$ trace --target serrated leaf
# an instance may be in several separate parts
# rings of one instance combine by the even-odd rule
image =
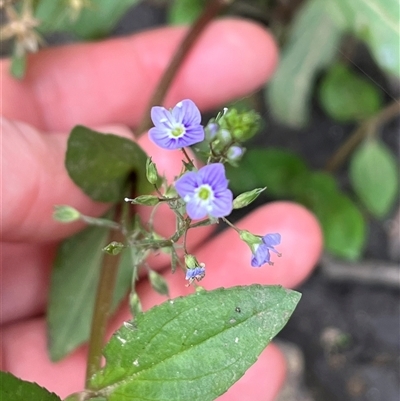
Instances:
[[[362,202],[373,215],[379,218],[383,217],[389,212],[395,201],[398,195],[399,185],[399,166],[394,156],[384,143],[378,140],[367,140],[357,148],[351,160],[350,169],[350,176],[353,187]]]
[[[89,383],[91,387],[110,401],[119,401],[125,399],[163,401],[189,400],[194,401],[210,401],[222,394],[256,361],[259,355],[271,340],[285,325],[300,299],[300,294],[277,286],[252,286],[206,291],[168,301],[136,317],[133,328],[122,326],[114,335],[105,348],[106,365],[103,370],[93,376]]]
[[[327,6],[338,27],[356,35],[368,45],[377,64],[385,71],[400,77],[400,48],[399,44],[400,30],[399,19],[400,21],[400,9],[398,0],[338,0],[327,2]]]
[[[308,171],[307,167],[302,159],[298,156],[285,150],[269,148],[270,149],[253,149],[246,152],[242,160],[239,168],[226,166],[227,176],[230,181],[230,188],[237,193],[251,190],[256,187],[267,187],[266,193],[278,197],[291,196],[293,191],[292,187],[296,183],[299,176]]]
[[[81,232],[63,241],[58,251],[54,265],[51,280],[47,318],[49,345],[49,352],[52,360],[56,361],[62,359],[89,338],[91,322],[103,253],[102,248],[106,245],[109,229],[98,227],[89,227]],[[116,284],[113,297],[113,308],[115,309],[128,290],[131,282],[132,274],[132,258],[128,249],[121,253]]]
[[[72,8],[68,6],[68,1],[40,0],[35,13],[36,18],[44,22],[38,27],[41,32],[47,32],[58,31],[69,32],[82,39],[88,40],[93,39],[98,39],[108,35],[119,20],[129,8],[138,3],[140,0],[120,0],[116,1],[102,0],[87,1],[85,7],[83,7],[80,13],[76,14]]]
[[[331,118],[335,119],[342,122],[347,122],[364,119],[376,113],[380,109],[382,102],[381,93],[374,84],[351,71],[346,65],[339,63],[332,66],[324,77],[319,88],[319,97],[322,105]]]
[[[136,191],[141,194],[150,193],[154,187],[147,181],[145,169],[147,156],[137,144],[127,139],[111,134],[103,134],[82,126],[76,126],[71,132],[68,142],[65,164],[71,178],[86,194],[96,201],[107,202],[114,202],[123,199],[122,192],[130,174],[135,172],[137,179]]]
[[[337,51],[342,30],[332,20],[325,0],[308,0],[298,13],[288,40],[283,49],[279,66],[272,80],[266,88],[266,99],[274,116],[280,121],[296,128],[304,126],[309,120],[310,101],[313,87],[318,72],[330,63]]]
[[[204,8],[205,0],[174,0],[168,10],[168,20],[169,24],[175,25],[188,24],[192,24],[198,17],[201,13]]]
[[[25,401],[29,400],[36,401],[61,401],[61,399],[55,394],[49,391],[35,383],[24,381],[16,377],[10,373],[0,371],[0,397],[1,401]]]
[[[314,172],[309,174],[305,174],[297,184],[295,199],[311,209],[317,216],[321,224],[324,236],[325,248],[336,256],[351,260],[359,259],[364,246],[366,237],[366,224],[363,216],[355,204],[347,196],[340,192],[333,177],[326,173]]]

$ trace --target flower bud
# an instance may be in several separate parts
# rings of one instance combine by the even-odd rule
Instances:
[[[169,296],[169,291],[167,283],[165,279],[160,275],[151,269],[149,272],[149,278],[152,288],[158,293],[162,295]]]
[[[130,306],[130,309],[133,316],[137,316],[138,314],[142,312],[142,306],[139,298],[136,292],[132,293],[131,293],[129,302]]]
[[[240,160],[242,157],[244,153],[244,149],[242,147],[235,145],[234,145],[230,147],[227,152],[227,156],[228,160],[232,162],[236,162]]]
[[[153,162],[151,158],[148,158],[146,161],[146,175],[147,179],[151,184],[155,185],[157,182],[159,178],[156,166],[154,162]]]
[[[257,188],[253,190],[245,192],[239,195],[234,199],[233,204],[233,208],[236,209],[242,208],[247,206],[253,202],[255,200],[256,200],[260,193],[264,191],[266,187],[262,188]]]
[[[58,205],[54,207],[53,218],[58,221],[64,223],[69,223],[80,219],[81,215],[79,211],[78,211],[72,207],[65,205]]]
[[[136,204],[149,206],[153,206],[159,203],[160,201],[158,197],[153,195],[141,195],[133,199],[127,198],[123,199],[127,202],[129,202],[132,204]]]
[[[102,249],[105,253],[106,252],[111,255],[116,255],[120,253],[125,247],[125,245],[124,244],[119,242],[113,241]]]
[[[234,140],[239,142],[243,142],[249,139],[255,135],[259,128],[260,120],[260,116],[253,110],[241,112],[235,109],[229,109],[221,118],[219,122],[221,129],[227,129],[231,134]]]
[[[214,122],[209,122],[205,129],[206,135],[207,140],[210,141],[214,139],[218,132],[219,128],[219,127],[218,123]]]

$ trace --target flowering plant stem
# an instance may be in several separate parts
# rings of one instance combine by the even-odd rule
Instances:
[[[90,379],[94,373],[101,368],[102,349],[104,345],[106,331],[108,319],[110,312],[114,288],[118,271],[118,263],[120,258],[120,254],[116,255],[111,255],[108,253],[104,253],[97,290],[91,327],[91,331],[89,341],[86,374],[86,383],[87,389],[90,389]],[[122,232],[118,230],[111,230],[108,239],[109,243],[114,241],[118,242],[123,241],[124,237]],[[120,214],[120,207],[117,206],[115,214],[115,221],[118,221]]]
[[[202,13],[190,28],[165,71],[143,115],[143,117],[136,131],[139,136],[148,130],[152,126],[150,118],[150,112],[152,107],[158,104],[162,104],[165,96],[182,63],[205,28],[218,14],[223,8],[233,2],[233,0],[209,0],[206,5]]]

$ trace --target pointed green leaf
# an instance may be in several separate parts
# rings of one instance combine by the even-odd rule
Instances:
[[[47,318],[50,356],[53,361],[60,360],[89,338],[91,322],[103,253],[102,248],[106,245],[109,229],[98,227],[89,227],[81,232],[65,240],[59,248],[54,265],[51,280]],[[113,301],[114,308],[118,305],[129,289],[132,278],[132,262],[130,248],[122,252],[118,268],[118,272]]]
[[[354,190],[367,208],[374,216],[381,218],[385,216],[390,210],[398,196],[399,186],[399,166],[393,154],[382,141],[375,140],[366,140],[355,152],[352,158],[350,166],[350,176]]]
[[[323,79],[319,88],[319,97],[322,105],[331,118],[335,119],[342,122],[346,122],[364,119],[378,112],[382,103],[382,96],[376,85],[372,84],[371,81],[364,78],[355,73],[342,63],[337,63],[331,67]]]
[[[132,325],[125,324],[114,335],[105,348],[106,365],[103,370],[93,376],[90,385],[99,395],[106,396],[109,401],[119,401],[123,399],[139,401],[151,400],[173,401],[180,400],[203,401],[213,400],[224,392],[245,373],[272,339],[285,325],[300,299],[300,294],[277,286],[252,285],[211,291],[202,291],[192,295],[171,300],[153,308],[147,312],[138,315]]]
[[[333,22],[325,0],[308,0],[299,12],[294,23],[289,39],[284,48],[278,69],[266,90],[267,100],[273,114],[279,121],[294,127],[303,127],[308,121],[312,89],[318,72],[330,63],[337,51],[342,30]]]
[[[98,283],[100,266],[103,254],[102,249],[106,244],[109,230],[105,228],[90,227],[64,241],[58,250],[52,273],[49,298],[49,304],[47,317],[50,355],[53,361],[60,360],[88,339],[90,332],[90,324],[94,304],[96,288]]]
[[[104,202],[111,202],[122,200],[122,192],[130,174],[135,173],[137,178],[137,192],[143,194],[152,191],[153,187],[147,180],[145,168],[147,156],[137,144],[125,138],[110,134],[103,134],[82,126],[76,126],[72,131],[69,138],[65,164],[71,179],[88,195],[94,200]]]
[[[40,387],[38,384],[22,380],[14,376],[10,373],[0,371],[0,397],[1,401],[25,401],[29,400],[36,401],[62,401],[56,394],[50,392],[44,388]]]

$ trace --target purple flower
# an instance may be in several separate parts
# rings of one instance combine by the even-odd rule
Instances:
[[[269,265],[273,265],[273,262],[270,261],[270,253],[271,251],[275,253],[279,256],[281,255],[274,247],[275,245],[279,245],[281,241],[281,236],[279,233],[269,234],[265,235],[262,239],[262,243],[254,246],[254,251],[251,260],[251,265],[254,267],[260,267],[267,262]]]
[[[172,110],[168,110],[163,107],[157,106],[153,107],[151,111],[151,118],[155,126],[149,130],[149,137],[155,144],[165,149],[174,150],[195,144],[204,140],[205,135],[203,127],[201,124],[201,115],[199,110],[193,101],[187,99],[178,103]]]
[[[228,180],[226,179],[224,166],[220,163],[215,163],[202,167],[198,172],[188,172],[176,181],[175,186],[176,190],[181,198],[187,203],[186,210],[189,217],[193,219],[201,219],[208,215],[215,218],[219,218],[229,215],[232,210],[233,194],[228,188]]]
[[[188,269],[187,268],[186,275],[186,280],[190,281],[189,282],[188,285],[192,284],[192,283],[194,280],[199,281],[203,279],[205,275],[205,269],[204,265],[200,265],[200,266],[194,268]]]

